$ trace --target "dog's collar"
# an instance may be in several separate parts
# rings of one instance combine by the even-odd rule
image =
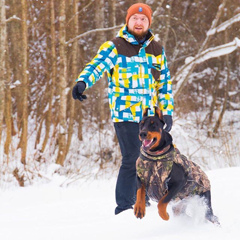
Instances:
[[[158,161],[159,160],[164,161],[168,161],[172,160],[172,155],[175,151],[174,150],[169,152],[170,153],[164,154],[170,149],[170,145],[169,145],[160,151],[152,152],[148,151],[144,151],[144,150],[141,146],[140,151],[140,157],[144,160]]]

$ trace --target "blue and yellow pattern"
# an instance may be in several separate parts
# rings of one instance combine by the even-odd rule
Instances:
[[[105,42],[99,49],[97,54],[90,63],[88,63],[76,81],[85,81],[87,88],[89,88],[102,77],[103,73],[106,71],[108,75],[108,91],[111,116],[114,122],[128,121],[137,122],[141,122],[143,111],[146,107],[150,108],[150,115],[154,113],[154,106],[159,106],[163,112],[164,115],[172,115],[174,102],[173,103],[172,88],[172,84],[165,54],[164,49],[162,50],[162,54],[157,56],[145,53],[145,48],[150,44],[154,37],[153,33],[147,41],[144,42],[137,55],[130,57],[119,54],[116,47],[112,41]],[[117,35],[134,45],[139,45],[134,36],[128,33],[126,25],[124,25]],[[161,73],[159,79],[154,79],[151,72],[151,69],[155,69]]]

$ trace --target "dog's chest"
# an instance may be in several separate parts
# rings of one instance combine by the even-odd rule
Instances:
[[[179,153],[175,154],[170,154],[165,155],[161,160],[152,161],[140,156],[137,161],[137,174],[141,181],[145,186],[149,197],[155,201],[159,201],[164,195],[168,189],[168,183],[170,179],[170,175],[174,163],[180,165],[184,169],[187,179],[185,186],[181,190],[175,197],[175,199],[182,199],[188,196],[202,193],[210,190],[210,182],[206,174],[202,171],[200,167],[191,161],[190,161],[183,155]]]
[[[172,170],[173,162],[174,161],[150,161],[139,158],[137,161],[137,174],[141,181],[145,186],[147,191],[150,198],[157,201],[163,197],[167,190],[168,189],[167,184],[169,180],[169,176]]]

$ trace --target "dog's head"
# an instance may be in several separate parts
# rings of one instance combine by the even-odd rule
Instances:
[[[146,151],[151,150],[149,151],[153,151],[160,145],[161,137],[162,139],[163,128],[164,124],[163,117],[161,110],[157,107],[155,107],[155,115],[153,116],[147,116],[148,110],[150,108],[146,108],[143,114],[143,118],[139,126],[139,137],[142,142],[142,146]]]

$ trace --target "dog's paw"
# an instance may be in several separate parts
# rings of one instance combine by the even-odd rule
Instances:
[[[166,221],[170,220],[169,219],[169,214],[165,211],[166,212],[160,211],[159,210],[159,214],[162,219]]]
[[[158,212],[160,216],[162,219],[167,221],[168,219],[169,221],[169,213],[168,215],[166,208],[167,210],[167,203],[163,203],[161,200],[158,204]]]
[[[135,204],[134,209],[134,213],[136,217],[142,219],[145,215],[145,206],[143,206],[140,204]]]

